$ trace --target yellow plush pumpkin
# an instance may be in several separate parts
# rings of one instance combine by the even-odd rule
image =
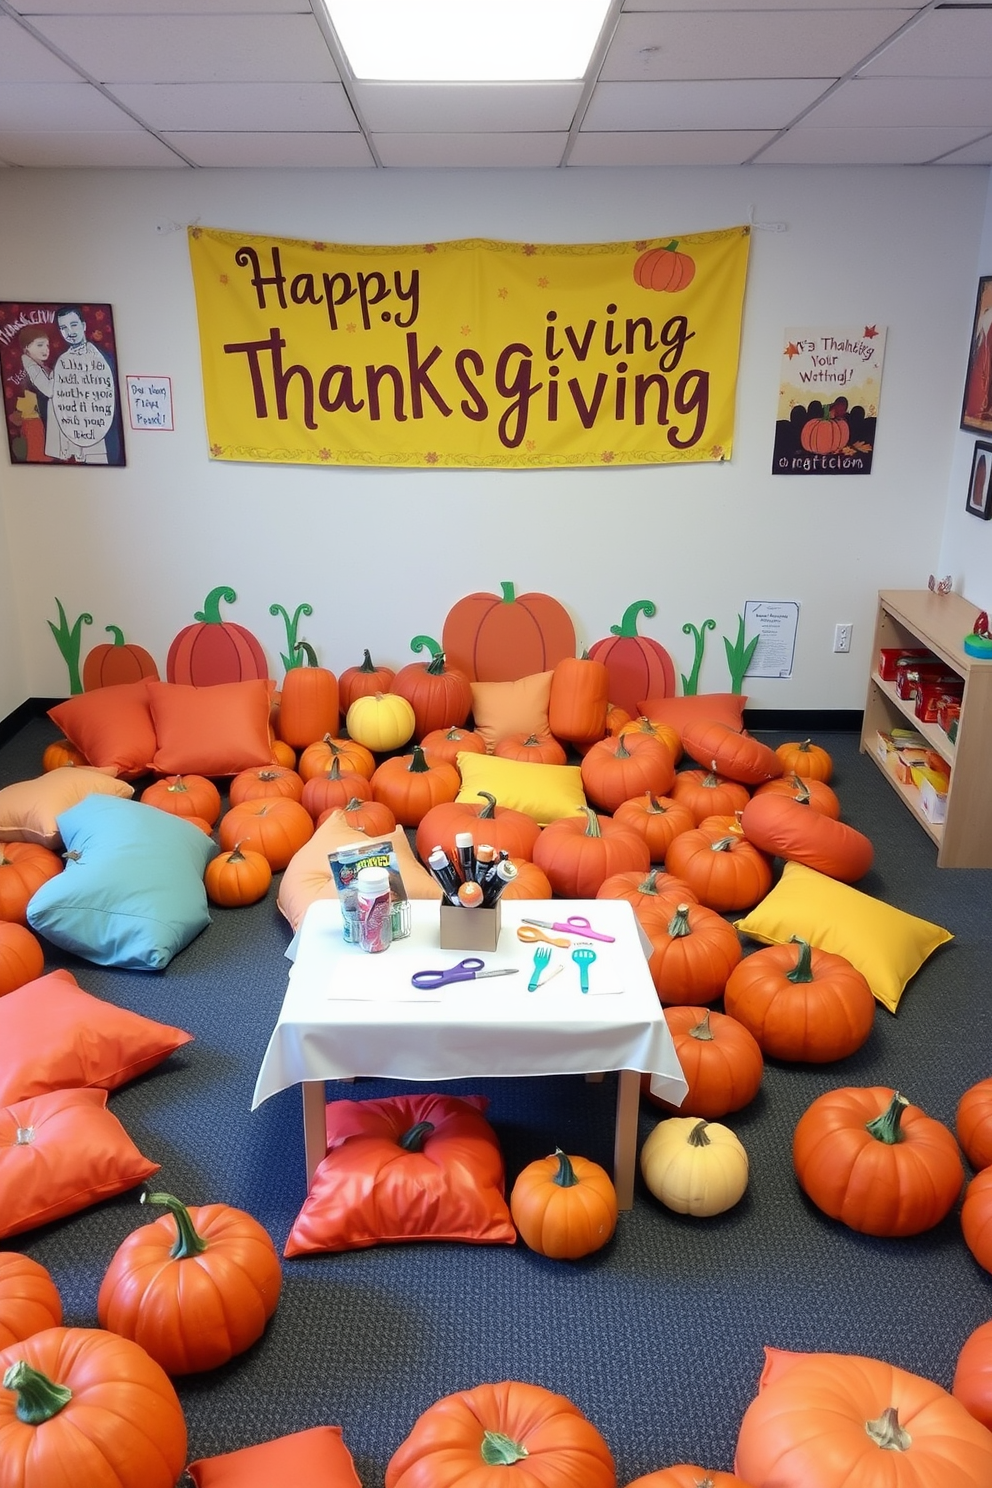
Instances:
[[[649,1135],[642,1148],[640,1158],[642,1176],[651,1193],[671,1210],[700,1217],[708,1217],[724,1212],[739,1201],[746,1189],[748,1180],[748,1161],[745,1149],[735,1134],[722,1124],[691,1117],[670,1117],[659,1123]]]
[[[349,737],[376,753],[388,753],[401,747],[412,738],[416,727],[416,717],[411,703],[396,693],[377,693],[355,699],[347,711],[346,726]]]

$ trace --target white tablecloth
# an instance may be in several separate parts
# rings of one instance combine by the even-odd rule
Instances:
[[[631,906],[623,901],[510,901],[501,905],[502,931],[495,953],[439,950],[439,906],[433,902],[412,902],[412,936],[395,942],[385,953],[370,954],[343,942],[340,907],[336,901],[314,901],[287,953],[293,960],[286,995],[256,1081],[252,1109],[279,1090],[304,1081],[372,1076],[428,1081],[474,1076],[524,1076],[628,1070],[652,1073],[654,1091],[678,1105],[687,1088],[647,966],[645,943]],[[616,936],[613,944],[591,942],[597,958],[589,969],[589,994],[580,992],[579,971],[567,950],[554,948],[548,970],[561,964],[562,970],[533,993],[527,992],[535,946],[519,942],[515,931],[525,917],[562,921],[568,915],[584,915],[595,929]],[[472,953],[480,955],[488,968],[516,967],[518,975],[454,983],[437,992],[416,992],[409,983],[414,971],[447,968]]]

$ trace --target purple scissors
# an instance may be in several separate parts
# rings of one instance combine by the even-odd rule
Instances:
[[[450,983],[481,978],[515,974],[518,968],[483,969],[485,964],[481,958],[470,957],[445,970],[425,970],[414,974],[411,979],[412,985],[421,990],[437,988]]]
[[[522,923],[535,925],[547,929],[551,929],[585,939],[591,939],[603,942],[614,942],[616,937],[594,931],[591,927],[588,919],[580,916],[572,916],[561,922],[551,922],[535,919],[524,918]]]

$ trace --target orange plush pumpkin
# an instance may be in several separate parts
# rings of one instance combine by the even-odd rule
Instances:
[[[551,733],[558,739],[577,745],[594,743],[606,735],[609,704],[609,674],[604,664],[586,655],[580,658],[567,657],[554,666],[548,709],[548,722]]]
[[[59,1326],[62,1321],[62,1304],[57,1288],[48,1270],[29,1256],[16,1252],[0,1252],[0,1350],[45,1329]]]
[[[833,769],[833,761],[828,751],[808,739],[801,742],[794,741],[779,745],[775,751],[781,760],[785,771],[806,779],[828,783],[832,777]]]
[[[992,1431],[992,1321],[980,1325],[968,1336],[958,1356],[952,1386],[952,1395],[960,1401],[971,1416]]]
[[[678,1107],[651,1093],[651,1075],[642,1076],[641,1089],[653,1105],[685,1116],[696,1116],[712,1120],[748,1105],[760,1088],[764,1070],[762,1051],[750,1031],[732,1016],[698,1006],[679,1005],[666,1008],[664,1014],[688,1088],[687,1095]]]
[[[322,739],[311,744],[301,753],[298,764],[298,772],[304,782],[317,775],[329,773],[336,759],[341,771],[351,771],[370,779],[376,767],[376,761],[370,749],[353,739],[335,738],[327,735]]]
[[[992,1078],[985,1078],[970,1086],[959,1099],[956,1114],[956,1131],[958,1139],[972,1167],[978,1172],[992,1164]]]
[[[63,867],[62,859],[53,851],[38,844],[23,842],[1,842],[0,847],[0,921],[10,921],[27,926],[26,914],[28,903],[38,888],[61,871]]]
[[[44,954],[41,944],[26,926],[13,921],[0,920],[0,997],[11,992],[42,975],[44,968]]]
[[[230,806],[239,804],[245,800],[276,797],[284,797],[299,801],[303,797],[304,779],[292,768],[274,764],[247,769],[234,776],[230,783],[228,797]]]
[[[376,666],[373,662],[368,649],[365,649],[362,664],[344,669],[338,678],[339,705],[342,712],[346,713],[353,702],[359,697],[373,695],[377,692],[385,693],[390,691],[395,674],[394,670],[386,666]]]
[[[426,755],[419,744],[415,744],[411,754],[391,757],[378,766],[371,780],[373,799],[388,805],[400,826],[417,827],[431,808],[440,804],[454,802],[462,784],[457,768],[443,760],[435,760]]]
[[[967,1185],[961,1212],[961,1224],[964,1240],[976,1261],[987,1271],[992,1272],[992,1168],[986,1168],[977,1174]]]
[[[641,700],[648,698],[665,698],[675,695],[675,671],[670,655],[658,642],[637,633],[637,617],[642,614],[650,618],[656,614],[656,604],[647,600],[639,600],[627,607],[619,625],[612,626],[610,636],[596,642],[590,649],[590,656],[606,666],[609,677],[609,693],[611,702],[624,710],[632,717],[639,713]]]
[[[651,735],[668,746],[674,762],[677,766],[683,755],[683,748],[681,734],[676,728],[659,720],[652,720],[643,714],[623,724],[615,731],[621,735],[630,733]]]
[[[729,779],[748,785],[758,785],[781,775],[784,769],[783,762],[775,751],[747,733],[733,728],[719,720],[689,720],[682,728],[681,737],[684,750],[701,765],[711,765],[713,770]]]
[[[656,903],[660,897],[675,895],[693,902],[698,902],[697,895],[687,883],[671,874],[652,868],[646,876],[639,872],[625,872],[613,875],[602,883],[596,897],[621,899],[631,903],[636,915],[642,906]]]
[[[510,861],[516,870],[516,874],[503,891],[500,900],[545,900],[553,897],[553,891],[549,880],[544,872],[527,859],[510,857]]]
[[[390,692],[404,699],[412,706],[415,719],[415,735],[418,739],[435,729],[463,725],[472,708],[472,694],[468,675],[458,667],[447,665],[445,652],[429,636],[416,636],[411,643],[411,650],[418,653],[427,649],[432,659],[426,663],[409,663],[397,672]]]
[[[666,795],[674,783],[676,774],[672,754],[666,745],[653,735],[627,732],[615,738],[605,738],[592,745],[581,761],[581,779],[588,799],[603,810],[612,813],[624,802],[647,791],[656,796]]]
[[[137,682],[146,676],[157,680],[159,675],[156,663],[148,651],[142,647],[125,642],[123,631],[117,626],[109,625],[104,628],[113,638],[112,644],[102,644],[94,648],[88,653],[83,666],[82,681],[84,692],[107,686]]]
[[[565,1483],[580,1488],[616,1488],[615,1464],[604,1438],[568,1398],[531,1383],[513,1380],[479,1385],[472,1389],[441,1398],[422,1413],[387,1465],[384,1488],[489,1488],[492,1484],[521,1488],[561,1488]]]
[[[282,1270],[270,1235],[250,1214],[220,1202],[189,1208],[167,1193],[142,1194],[141,1201],[165,1207],[168,1213],[133,1232],[119,1246],[102,1280],[96,1306],[101,1326],[140,1345],[169,1375],[182,1375],[217,1368],[252,1345],[260,1337],[280,1298]]]
[[[63,738],[47,746],[43,753],[42,760],[43,771],[48,772],[57,768],[86,766],[88,761],[82,751]]]
[[[339,811],[345,822],[358,833],[372,837],[387,836],[396,830],[396,822],[395,815],[385,803],[353,797]],[[322,825],[335,808],[330,808],[321,813],[316,825]]]
[[[780,1059],[799,1062],[824,1063],[848,1056],[863,1045],[871,1033],[876,1003],[866,978],[842,956],[814,948],[796,936],[788,944],[769,946],[751,953],[731,973],[724,992],[725,1011],[748,1028],[765,1054]]]
[[[681,833],[693,829],[697,822],[688,806],[667,796],[657,796],[648,791],[620,803],[613,814],[616,821],[631,827],[643,837],[648,847],[652,862],[663,862],[671,842]]]
[[[665,1004],[706,1004],[720,996],[732,971],[742,958],[741,944],[735,929],[716,912],[707,907],[664,895],[656,905],[643,906],[638,918],[651,943],[649,967],[659,999]]]
[[[566,1155],[560,1147],[552,1155],[528,1164],[518,1175],[510,1194],[510,1211],[520,1236],[529,1248],[552,1259],[577,1259],[601,1249],[614,1234],[618,1216],[618,1200],[612,1180],[601,1166],[582,1157]]]
[[[858,1232],[879,1236],[905,1236],[918,1234],[938,1224],[958,1200],[965,1174],[952,1132],[892,1089],[877,1087],[843,1087],[827,1091],[812,1102],[798,1122],[793,1139],[793,1164],[801,1188],[820,1210]]]
[[[278,766],[295,771],[297,762],[297,755],[295,750],[284,741],[277,738],[272,738],[272,763]]]
[[[486,742],[481,734],[473,730],[453,726],[448,728],[440,728],[431,731],[420,740],[421,745],[425,752],[436,758],[457,766],[457,757],[459,752],[485,754],[487,750]]]
[[[306,658],[307,664],[291,667],[286,673],[282,685],[278,719],[278,735],[295,749],[303,749],[327,735],[336,733],[340,721],[338,680],[333,672],[318,665],[315,652],[307,642],[299,641],[295,649]]]
[[[675,1464],[640,1477],[629,1484],[626,1488],[752,1488],[745,1481],[734,1474],[687,1464]]]
[[[220,602],[233,603],[237,598],[235,591],[227,586],[218,586],[207,595],[202,611],[194,615],[196,623],[181,630],[172,642],[167,656],[166,673],[168,682],[197,686],[268,678],[268,664],[261,646],[253,634],[241,625],[223,620],[220,611]]]
[[[541,830],[530,815],[511,808],[499,806],[494,796],[487,792],[478,792],[482,805],[455,801],[435,806],[426,813],[417,829],[415,841],[416,851],[424,862],[435,846],[441,846],[454,862],[456,832],[470,832],[475,847],[488,843],[498,851],[507,851],[512,857],[530,860]]]
[[[533,860],[547,875],[555,894],[572,898],[594,898],[607,878],[616,873],[627,871],[647,871],[650,865],[647,847],[637,833],[586,806],[579,815],[557,819],[542,830],[533,848]]]
[[[743,809],[741,823],[747,838],[761,851],[801,864],[845,883],[853,883],[871,869],[874,853],[870,840],[856,829],[788,797],[768,795],[751,799]]]
[[[667,246],[647,249],[636,260],[633,272],[635,283],[640,287],[657,292],[677,293],[688,286],[694,278],[696,266],[693,257],[678,251],[678,239],[673,239]]]
[[[336,758],[329,772],[313,777],[304,783],[300,799],[301,803],[315,821],[324,811],[344,807],[353,798],[369,800],[373,798],[373,783],[363,775],[354,772],[341,770]]]
[[[669,794],[673,800],[685,805],[692,814],[697,825],[707,817],[718,814],[732,816],[743,809],[751,798],[747,786],[719,775],[716,770],[684,769],[677,772]]]
[[[670,845],[665,859],[667,871],[691,885],[700,903],[721,913],[733,912],[754,907],[772,887],[772,873],[768,857],[736,830],[724,830],[722,823],[713,830],[707,830],[705,818],[698,828],[677,835]]]
[[[753,797],[768,795],[780,795],[785,796],[835,819],[839,819],[841,812],[839,799],[830,786],[811,777],[801,777],[793,772],[755,787]]]
[[[218,853],[207,865],[204,875],[204,883],[210,901],[222,907],[238,907],[250,905],[264,897],[271,883],[272,871],[267,859],[260,853],[237,845],[229,851]]]
[[[493,751],[495,756],[520,762],[559,765],[565,765],[567,758],[566,751],[549,730],[543,730],[538,733],[521,733],[506,735],[495,744]]]
[[[561,662],[574,657],[576,642],[574,627],[567,610],[552,596],[536,592],[517,595],[512,582],[502,581],[501,594],[478,592],[464,597],[454,605],[443,622],[442,645],[451,665],[472,681],[489,682],[511,681],[552,670]]]
[[[212,824],[216,822],[221,810],[221,797],[218,789],[209,778],[197,774],[177,775],[166,776],[154,782],[141,793],[140,802],[181,817],[199,817]]]
[[[283,870],[297,850],[309,840],[314,830],[313,820],[302,804],[285,798],[264,798],[248,800],[230,809],[221,819],[219,826],[219,839],[222,850],[229,851],[237,846],[261,853],[273,871]]]

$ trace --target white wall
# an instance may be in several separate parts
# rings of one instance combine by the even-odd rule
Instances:
[[[231,585],[239,596],[227,616],[256,632],[279,678],[283,630],[268,606],[314,605],[302,632],[335,671],[359,660],[364,646],[391,665],[409,660],[408,641],[420,631],[438,636],[449,605],[470,590],[498,591],[501,580],[554,594],[571,608],[581,645],[603,637],[633,599],[652,599],[659,611],[641,630],[667,646],[681,672],[693,662],[682,622],[715,618],[699,688],[719,691],[729,685],[723,646],[746,599],[798,599],[802,607],[794,677],[748,685],[753,707],[856,708],[862,706],[877,588],[923,586],[940,555],[989,176],[980,168],[755,169],[424,172],[5,172],[0,175],[0,298],[107,300],[113,305],[122,373],[168,374],[173,379],[176,433],[127,433],[127,469],[0,468],[0,494],[20,636],[21,674],[0,683],[0,717],[26,695],[64,694],[68,675],[48,628],[58,595],[70,616],[92,612],[84,652],[112,622],[164,664],[169,642],[217,584]],[[206,455],[194,306],[184,230],[187,223],[340,242],[411,242],[471,236],[558,241],[634,239],[735,225],[755,220],[745,309],[735,453],[729,464],[570,472],[377,471],[210,463]],[[775,477],[769,472],[784,326],[862,323],[889,327],[876,452],[870,477]],[[855,623],[852,654],[831,655],[836,621]],[[989,535],[968,517],[970,543]]]

